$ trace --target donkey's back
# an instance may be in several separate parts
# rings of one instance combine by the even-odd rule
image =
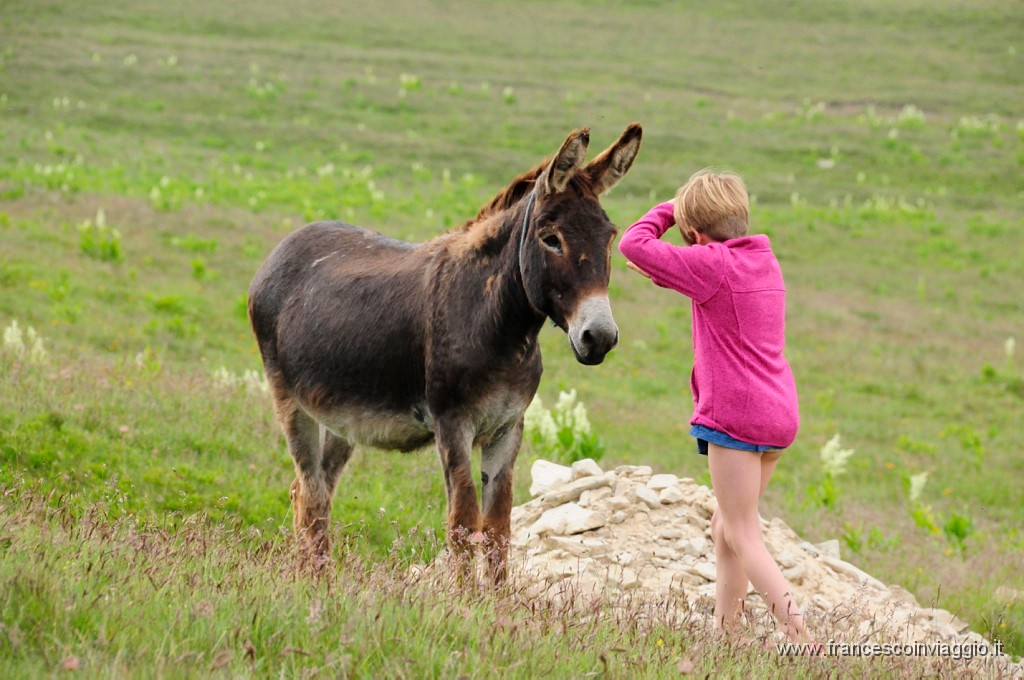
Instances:
[[[388,238],[339,222],[319,222],[302,227],[283,240],[272,252],[254,278],[249,291],[250,316],[269,380],[277,400],[299,409],[354,442],[406,450],[426,445],[433,439],[424,407],[424,339],[430,257],[429,248]]]

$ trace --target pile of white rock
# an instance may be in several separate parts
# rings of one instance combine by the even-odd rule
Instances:
[[[655,473],[649,466],[620,466],[606,473],[589,458],[567,467],[538,459],[532,466],[532,500],[512,510],[512,562],[523,582],[534,583],[537,594],[566,592],[559,584],[571,584],[573,593],[609,598],[627,592],[641,598],[675,602],[682,611],[710,613],[715,593],[715,554],[710,532],[710,519],[717,505],[712,490],[687,478]],[[887,585],[840,558],[839,541],[831,540],[815,545],[800,539],[780,518],[762,522],[767,547],[782,568],[809,623],[827,626],[828,638],[852,642],[950,643],[986,645],[993,656],[993,646],[964,622],[946,610],[919,606],[913,595],[897,585]],[[749,617],[767,617],[763,600],[751,591],[744,607]]]

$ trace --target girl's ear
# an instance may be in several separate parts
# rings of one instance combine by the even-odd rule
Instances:
[[[698,243],[701,235],[696,230],[691,227],[680,225],[680,230],[683,240],[689,245],[694,245]]]

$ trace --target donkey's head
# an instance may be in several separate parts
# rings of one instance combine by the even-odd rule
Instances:
[[[584,128],[570,134],[552,160],[541,168],[530,196],[522,201],[525,208],[520,229],[520,268],[527,296],[534,308],[545,315],[566,332],[577,361],[587,365],[599,365],[618,340],[618,329],[613,318],[608,297],[611,246],[617,231],[599,203],[599,196],[617,183],[631,167],[641,142],[642,130],[640,124],[634,123],[627,127],[618,140],[587,165],[585,161],[590,133]]]

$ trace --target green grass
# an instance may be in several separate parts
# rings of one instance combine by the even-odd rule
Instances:
[[[762,512],[780,516],[810,541],[844,536],[844,555],[884,581],[900,584],[1024,654],[1024,608],[995,600],[996,587],[1024,588],[1018,566],[1024,549],[1022,359],[1004,355],[1005,339],[1021,335],[1019,232],[1023,226],[1024,125],[1019,110],[1024,19],[1002,3],[845,2],[753,3],[455,3],[442,12],[423,2],[305,8],[274,3],[112,3],[6,3],[0,19],[0,327],[15,319],[40,331],[49,357],[43,365],[0,355],[0,484],[28,486],[79,518],[100,502],[115,523],[205,514],[215,533],[237,526],[264,531],[279,552],[288,543],[290,462],[265,393],[215,377],[221,366],[237,377],[260,366],[245,316],[245,290],[262,257],[290,230],[312,219],[340,218],[401,238],[423,240],[462,223],[514,176],[554,151],[571,129],[589,124],[596,152],[633,119],[644,123],[645,141],[633,171],[603,204],[622,228],[706,164],[740,171],[754,196],[753,228],[771,234],[789,288],[788,351],[801,394],[802,429],[769,489]],[[616,254],[610,292],[623,342],[602,367],[576,365],[561,332],[543,331],[546,372],[540,394],[550,403],[561,389],[576,388],[611,463],[639,463],[709,481],[688,437],[690,348],[689,302],[631,275]],[[393,570],[422,557],[425,548],[391,550],[395,536],[416,529],[436,540],[442,530],[443,486],[434,456],[359,452],[345,475],[334,507],[341,552]],[[856,453],[836,485],[836,506],[823,509],[808,491],[823,480],[817,451],[837,431]],[[117,637],[126,654],[169,675],[179,637],[153,609],[152,627],[168,639]],[[911,513],[906,479],[928,470],[922,498],[940,520],[969,519],[965,541],[920,528]],[[101,628],[84,608],[80,620],[48,630],[52,645],[98,639]],[[21,672],[55,669],[55,647],[21,656]],[[517,500],[527,499],[529,450],[517,466]],[[191,647],[208,662],[219,646],[208,638]],[[553,665],[552,648],[531,637],[528,645]],[[11,587],[31,594],[31,584],[10,570]],[[93,230],[100,209],[110,232]],[[478,622],[494,613],[469,605]],[[425,674],[453,670],[427,664]]]

